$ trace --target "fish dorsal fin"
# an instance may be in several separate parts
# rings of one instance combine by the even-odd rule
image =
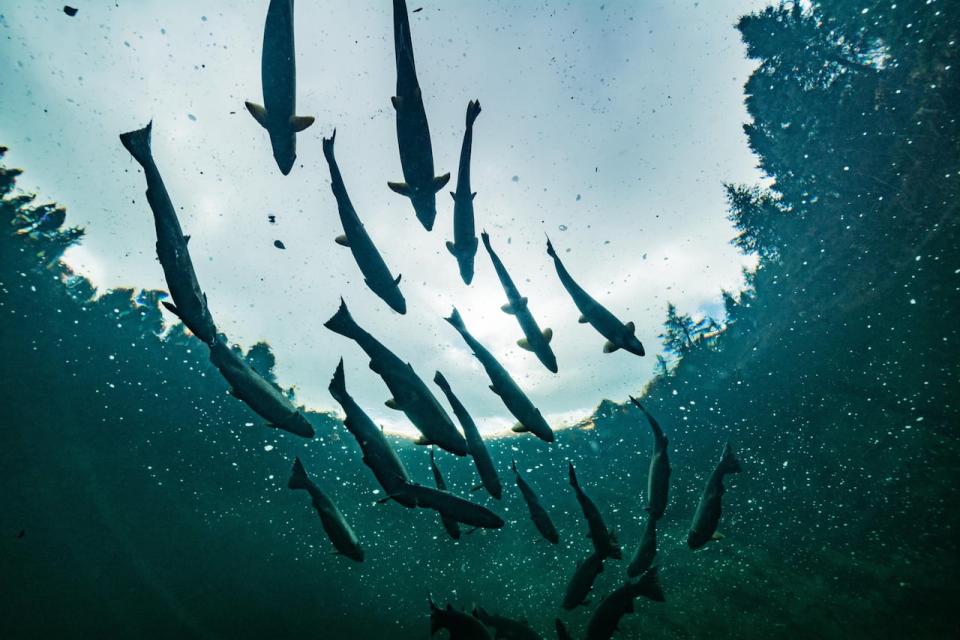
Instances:
[[[403,182],[388,182],[388,187],[394,192],[404,196],[409,196],[411,192],[410,188],[408,184]]]
[[[314,123],[315,118],[311,116],[300,116],[292,115],[288,122],[292,131],[297,132],[303,131]]]
[[[190,235],[185,235],[184,238],[184,242],[185,244],[189,244],[191,237]]]
[[[716,541],[718,541],[724,539],[724,534],[715,531],[711,536],[711,540]]]
[[[165,301],[161,301],[161,303],[167,310],[175,315],[179,318],[181,317],[178,308],[173,304]]]
[[[528,351],[532,351],[533,350],[527,338],[522,338],[517,341],[517,344],[519,347]]]
[[[397,96],[392,96],[391,99],[391,103],[392,105],[395,109],[399,109],[400,101],[401,103],[401,98]]]
[[[400,410],[400,406],[395,398],[390,398],[385,402],[385,406],[391,409],[396,410]]]
[[[445,245],[448,250],[452,255],[456,256],[457,252],[456,253],[456,248],[454,243],[450,241],[446,241]]]
[[[477,192],[473,192],[471,195],[471,200],[475,199]]]
[[[398,286],[400,282],[402,277],[402,274],[398,274],[398,276],[394,279],[394,283]]]
[[[267,113],[265,108],[258,104],[247,101],[245,104],[246,108],[259,124],[265,128],[267,128]]]
[[[630,334],[634,334],[635,332],[635,325],[633,321],[630,321],[625,324],[625,327]]]
[[[488,385],[491,391],[499,395],[499,393],[495,387],[495,386],[491,384],[492,385]]]
[[[603,353],[611,353],[616,351],[620,348],[611,342],[612,341],[607,341],[603,348]]]
[[[578,322],[582,324],[588,323],[589,321],[585,315],[580,315]]]
[[[511,429],[514,433],[524,433],[529,431],[529,428],[521,423],[517,422]]]
[[[450,172],[433,178],[432,185],[435,193],[442,189],[450,180]]]
[[[346,247],[349,247],[349,242],[346,235],[340,235],[335,238],[335,242],[339,245]]]
[[[511,303],[507,303],[501,306],[501,310],[505,313],[510,314],[514,314],[516,313]]]
[[[547,328],[542,331],[542,334],[545,340],[548,344],[551,342],[553,336],[553,332],[551,328]]]

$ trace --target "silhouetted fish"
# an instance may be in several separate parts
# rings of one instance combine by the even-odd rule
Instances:
[[[609,640],[617,628],[622,617],[627,614],[635,612],[634,603],[635,598],[641,595],[654,601],[663,602],[665,598],[657,576],[657,567],[652,567],[646,571],[637,582],[629,582],[616,589],[601,601],[587,625],[586,640]]]
[[[326,495],[308,476],[298,456],[294,462],[291,476],[288,482],[288,488],[306,490],[312,498],[312,503],[320,518],[323,528],[339,553],[359,562],[363,561],[364,553],[354,532],[337,507]]]
[[[462,145],[456,191],[450,193],[454,200],[453,224],[454,232],[454,242],[446,241],[446,247],[457,260],[460,274],[465,284],[470,284],[474,274],[474,260],[478,245],[475,230],[475,223],[473,203],[476,193],[471,191],[470,180],[470,164],[473,134],[473,125],[481,110],[479,101],[470,101],[467,106],[466,119],[466,127]]]
[[[591,539],[595,549],[603,558],[610,557],[620,560],[622,553],[616,535],[607,528],[598,509],[595,504],[583,490],[578,481],[572,461],[569,465],[569,480],[576,493],[577,499],[588,523],[589,531],[588,535]]]
[[[556,529],[549,515],[540,502],[538,497],[531,487],[522,477],[517,468],[515,459],[512,464],[512,468],[515,474],[516,482],[527,505],[531,517],[537,529],[543,537],[553,544],[557,544],[560,540]]]
[[[742,468],[735,456],[728,442],[724,447],[720,461],[708,479],[703,491],[688,534],[688,546],[692,549],[697,549],[716,537],[716,530],[722,513],[722,497],[725,492],[723,480],[727,474],[741,472]]]

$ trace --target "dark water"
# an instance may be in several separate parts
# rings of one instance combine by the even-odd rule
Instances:
[[[669,317],[663,334],[674,361],[648,389],[644,401],[669,435],[674,475],[657,558],[667,603],[638,602],[637,613],[624,618],[618,638],[777,637],[957,637],[958,441],[958,204],[960,197],[956,3],[837,3],[800,15],[788,6],[747,17],[739,27],[759,67],[747,85],[750,142],[774,188],[730,187],[731,213],[739,229],[738,246],[761,257],[749,290],[730,300],[720,330]],[[90,285],[56,262],[65,247],[81,238],[55,211],[14,192],[14,169],[0,171],[4,228],[0,241],[0,487],[0,637],[425,638],[429,632],[427,597],[525,618],[545,637],[553,637],[553,618],[561,616],[578,637],[597,599],[619,585],[642,530],[646,469],[653,438],[637,410],[604,402],[582,427],[560,432],[553,446],[523,436],[488,443],[507,490],[501,504],[468,490],[477,480],[469,460],[438,456],[451,490],[489,504],[508,521],[506,528],[447,539],[435,512],[375,504],[377,486],[347,431],[330,415],[310,415],[318,434],[311,443],[275,432],[274,450],[266,452],[260,420],[231,396],[200,342],[176,330],[163,340],[156,296],[116,290],[92,302]],[[566,474],[568,459],[624,544],[625,560],[606,562],[590,606],[569,614],[559,608],[567,578],[592,545]],[[335,498],[367,551],[362,565],[335,555],[305,497],[284,488],[295,454]],[[729,479],[720,540],[695,553],[686,548],[686,534],[704,481],[728,439],[743,460],[744,472]],[[538,536],[507,470],[514,457],[555,519],[562,541],[555,547]],[[416,480],[432,484],[425,450],[400,439],[392,440]],[[263,374],[273,366],[268,348],[258,348],[251,358]]]

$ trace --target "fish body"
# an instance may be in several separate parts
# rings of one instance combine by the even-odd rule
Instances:
[[[520,432],[529,431],[546,442],[554,442],[554,433],[539,411],[520,388],[506,370],[492,354],[470,334],[457,310],[453,309],[451,316],[446,319],[460,334],[483,366],[491,382],[490,389],[500,397],[506,407],[519,422],[513,431]]]
[[[663,602],[665,598],[657,576],[657,567],[651,567],[635,582],[628,582],[613,591],[601,601],[587,625],[586,640],[609,640],[616,630],[622,617],[627,614],[635,612],[634,601],[637,597],[642,596],[654,601]]]
[[[473,611],[473,615],[488,627],[494,629],[494,637],[498,640],[542,640],[542,637],[533,630],[526,622],[512,619],[504,616],[489,613],[480,606],[476,606]]]
[[[434,382],[439,386],[446,396],[460,424],[467,442],[469,454],[473,459],[482,483],[491,496],[499,500],[502,494],[502,485],[490,455],[475,423],[466,409],[454,393],[444,376],[438,371],[435,375]]]
[[[308,476],[298,456],[294,462],[292,473],[288,483],[289,488],[297,490],[306,490],[311,497],[312,503],[320,518],[323,527],[327,535],[339,553],[359,562],[364,560],[364,552],[360,545],[357,537],[343,515],[332,500]]]
[[[462,535],[457,521],[441,512],[440,513],[441,521],[449,536],[454,539],[459,539]],[[446,485],[435,459],[434,451],[430,449],[430,462],[432,471],[437,489],[441,491],[446,491]]]
[[[270,0],[265,23],[261,64],[261,77],[264,102],[263,106],[247,101],[245,106],[258,123],[266,129],[269,134],[274,157],[281,172],[285,175],[289,174],[296,159],[296,133],[309,127],[314,121],[313,117],[295,115],[296,91],[296,72],[293,15],[293,0]]]
[[[597,577],[604,569],[603,563],[604,557],[595,551],[578,565],[566,589],[562,606],[565,610],[572,610],[579,606],[587,603],[587,597]]]
[[[353,206],[348,194],[334,154],[335,132],[330,137],[323,140],[323,152],[330,171],[332,190],[338,205],[338,209],[344,235],[337,237],[336,242],[349,248],[363,276],[366,286],[398,313],[402,314],[406,313],[406,303],[399,287],[401,275],[394,277],[366,230]]]
[[[190,331],[206,344],[211,345],[217,341],[217,329],[207,304],[207,298],[201,289],[194,270],[188,247],[189,236],[183,234],[177,215],[152,154],[151,141],[152,122],[141,129],[125,133],[120,136],[121,143],[143,168],[147,184],[146,196],[154,218],[157,239],[156,249],[173,303],[163,302],[164,306],[178,317]]]
[[[640,402],[631,396],[631,401],[643,412],[650,424],[654,437],[654,444],[648,472],[648,479],[647,496],[648,502],[647,511],[657,520],[663,516],[668,500],[671,471],[668,453],[668,440],[655,418],[642,406]]]
[[[418,219],[428,231],[432,229],[436,216],[436,193],[446,185],[450,177],[449,173],[435,177],[431,138],[415,66],[409,22],[405,0],[393,0],[395,58],[397,75],[396,93],[392,100],[396,115],[396,126],[401,165],[405,182],[387,184],[393,191],[410,199]]]
[[[553,335],[552,329],[541,330],[528,307],[528,299],[521,294],[506,269],[503,263],[491,246],[489,234],[482,232],[481,237],[509,302],[501,308],[505,312],[515,316],[524,334],[524,338],[518,341],[518,346],[534,353],[544,366],[553,373],[557,373],[558,367],[555,355],[550,346]]]
[[[549,239],[547,239],[547,254],[553,258],[555,267],[561,282],[570,295],[581,314],[580,322],[589,324],[608,340],[604,347],[604,353],[610,353],[619,349],[623,349],[642,357],[645,353],[642,343],[635,337],[635,326],[633,322],[623,323],[607,309],[587,293],[580,285],[576,283],[563,264]]]
[[[716,532],[722,511],[722,498],[725,492],[724,477],[728,474],[741,472],[742,468],[728,442],[724,447],[721,459],[707,481],[702,494],[688,534],[688,546],[692,549],[700,548],[715,537]]]
[[[637,577],[652,566],[653,561],[657,552],[657,520],[653,515],[648,513],[644,529],[639,546],[631,562],[628,566],[627,573],[629,577]]]
[[[370,368],[382,378],[394,396],[386,403],[390,407],[403,411],[424,437],[417,444],[434,444],[456,455],[463,456],[467,455],[467,442],[458,431],[441,405],[409,364],[404,362],[355,322],[342,298],[338,311],[324,325],[329,329],[355,341],[367,354],[370,359]]]
[[[403,499],[402,487],[411,481],[408,472],[380,429],[347,392],[343,367],[343,360],[341,359],[329,386],[330,393],[341,406],[345,413],[344,425],[357,441],[363,454],[363,461],[371,470],[385,493],[407,507],[415,507],[414,501]]]
[[[260,375],[220,337],[210,347],[210,360],[219,371],[230,386],[232,395],[245,403],[256,413],[267,421],[267,426],[283,430],[305,438],[312,438],[315,434],[313,427],[305,417],[279,389]]]
[[[474,260],[478,245],[475,228],[475,221],[473,201],[476,195],[470,188],[470,165],[473,135],[473,125],[481,110],[479,102],[475,100],[468,103],[466,115],[466,126],[461,151],[456,191],[450,193],[454,200],[453,224],[454,232],[454,241],[446,243],[447,248],[457,261],[461,277],[465,284],[470,284],[474,274]]]
[[[543,537],[553,544],[559,543],[559,535],[548,513],[541,503],[536,493],[520,474],[517,468],[516,462],[514,459],[512,466],[515,476],[517,485],[526,503],[531,517],[537,529]]]
[[[588,535],[591,539],[595,549],[603,558],[611,557],[619,560],[623,555],[614,533],[606,527],[599,510],[595,504],[582,488],[578,481],[573,464],[569,463],[569,480],[576,493],[577,499],[589,527]]]
[[[495,640],[484,624],[474,616],[455,609],[449,604],[444,608],[440,607],[429,597],[431,628],[430,633],[431,637],[443,629],[449,631],[449,640]]]

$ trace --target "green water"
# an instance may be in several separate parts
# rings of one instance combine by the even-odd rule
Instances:
[[[621,623],[621,638],[953,638],[960,634],[953,606],[958,600],[958,349],[960,145],[957,3],[835,3],[801,14],[777,7],[744,19],[739,28],[759,67],[747,84],[750,144],[773,187],[730,186],[730,213],[741,232],[735,243],[760,259],[746,292],[730,297],[718,330],[673,313],[663,328],[669,357],[643,401],[668,433],[673,471],[670,502],[660,528],[658,563],[667,602],[643,602]],[[490,440],[489,447],[506,488],[502,502],[468,490],[477,482],[471,461],[438,454],[450,490],[489,505],[506,519],[506,527],[448,539],[435,512],[376,503],[378,488],[352,438],[332,415],[309,415],[319,435],[310,442],[257,426],[262,421],[231,396],[200,342],[176,329],[162,339],[157,297],[116,290],[92,301],[93,288],[57,261],[64,248],[83,239],[54,209],[13,190],[17,170],[1,168],[0,245],[0,487],[0,638],[426,638],[429,633],[427,597],[526,619],[546,639],[560,616],[579,638],[596,601],[626,579],[625,568],[640,538],[651,436],[637,409],[604,402],[582,427],[560,431],[553,446],[526,436]],[[565,477],[568,459],[624,546],[624,561],[608,560],[589,606],[569,613],[559,609],[566,581],[591,548],[584,519]],[[307,499],[285,487],[296,454],[337,502],[367,551],[361,565],[335,555]],[[734,445],[745,471],[728,479],[720,541],[691,553],[685,539],[702,486],[727,440]],[[561,533],[556,547],[538,537],[508,470],[513,458],[538,492]],[[426,451],[405,440],[390,438],[415,480],[432,485]],[[272,355],[259,347],[251,360],[269,376]],[[330,353],[323,366],[332,373],[337,358]]]

